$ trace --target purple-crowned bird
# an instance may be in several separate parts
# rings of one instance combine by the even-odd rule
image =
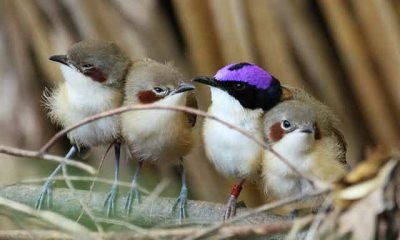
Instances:
[[[219,70],[214,77],[198,77],[193,79],[193,81],[210,86],[212,102],[208,110],[208,114],[218,117],[251,133],[262,140],[263,125],[262,124],[264,113],[277,104],[282,98],[282,90],[280,82],[265,70],[254,64],[243,62],[241,63],[227,65]],[[258,145],[252,140],[244,136],[240,133],[218,122],[209,119],[205,119],[203,129],[203,140],[206,154],[218,171],[227,176],[234,177],[240,179],[239,183],[233,186],[224,217],[226,219],[235,215],[237,199],[244,183],[245,179],[255,177],[261,163],[263,148]]]

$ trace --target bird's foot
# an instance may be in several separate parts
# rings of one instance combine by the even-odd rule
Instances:
[[[109,192],[104,204],[104,208],[106,213],[106,216],[109,217],[115,216],[116,210],[116,202],[118,195],[118,187],[117,185],[113,185],[110,192]]]
[[[237,199],[235,196],[231,195],[228,201],[226,211],[225,209],[224,217],[224,221],[235,216],[236,215],[236,211]]]
[[[179,196],[175,202],[173,206],[172,211],[174,212],[177,206],[178,207],[179,205],[179,218],[180,224],[187,216],[186,210],[187,204],[187,191],[186,189],[182,189]]]
[[[137,205],[140,204],[140,193],[137,187],[136,186],[132,186],[128,194],[125,206],[125,210],[126,216],[129,216],[132,210],[132,205],[133,203]]]
[[[46,209],[50,209],[52,207],[52,203],[53,185],[53,180],[49,179],[44,183],[39,193],[38,199],[36,200],[35,207],[38,210]]]

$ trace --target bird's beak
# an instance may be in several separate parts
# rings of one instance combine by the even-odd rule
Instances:
[[[209,85],[210,86],[217,87],[217,83],[215,79],[216,78],[204,76],[200,76],[198,77],[194,77],[196,78],[192,79],[193,82],[197,82],[203,84]]]
[[[65,55],[54,55],[50,57],[49,60],[63,64],[68,66],[68,57]]]
[[[306,127],[299,129],[299,132],[310,134],[311,134],[315,133],[315,129],[311,126],[312,127]]]
[[[182,83],[178,85],[175,89],[171,91],[170,95],[172,95],[185,92],[187,91],[191,91],[195,89],[195,87],[191,84],[186,83]]]

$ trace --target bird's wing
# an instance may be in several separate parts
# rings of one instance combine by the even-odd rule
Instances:
[[[187,97],[187,101],[186,106],[192,108],[198,109],[198,107],[196,97],[193,91],[192,91],[188,93]],[[197,116],[198,115],[187,113],[186,114],[186,115],[188,119],[190,126],[194,127],[196,122]]]

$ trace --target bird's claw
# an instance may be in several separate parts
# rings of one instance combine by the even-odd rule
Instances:
[[[226,211],[225,209],[224,217],[224,221],[235,216],[236,214],[236,207],[237,201],[236,197],[235,197],[231,195],[228,201]]]
[[[109,217],[115,216],[116,210],[116,202],[118,194],[118,187],[114,185],[113,186],[110,192],[109,192],[104,204],[104,207],[106,212],[106,216]]]
[[[50,209],[52,206],[53,185],[53,181],[49,180],[47,181],[46,181],[42,187],[37,200],[35,204],[35,208],[38,210],[46,209]]]
[[[129,192],[127,198],[125,206],[125,212],[127,216],[129,216],[132,210],[132,204],[134,203],[138,205],[139,203],[140,205],[140,193],[137,187],[132,187]]]
[[[182,220],[186,218],[187,216],[186,210],[187,202],[187,192],[186,190],[182,190],[179,196],[175,202],[173,206],[172,211],[174,211],[179,204],[179,220],[182,224]]]

